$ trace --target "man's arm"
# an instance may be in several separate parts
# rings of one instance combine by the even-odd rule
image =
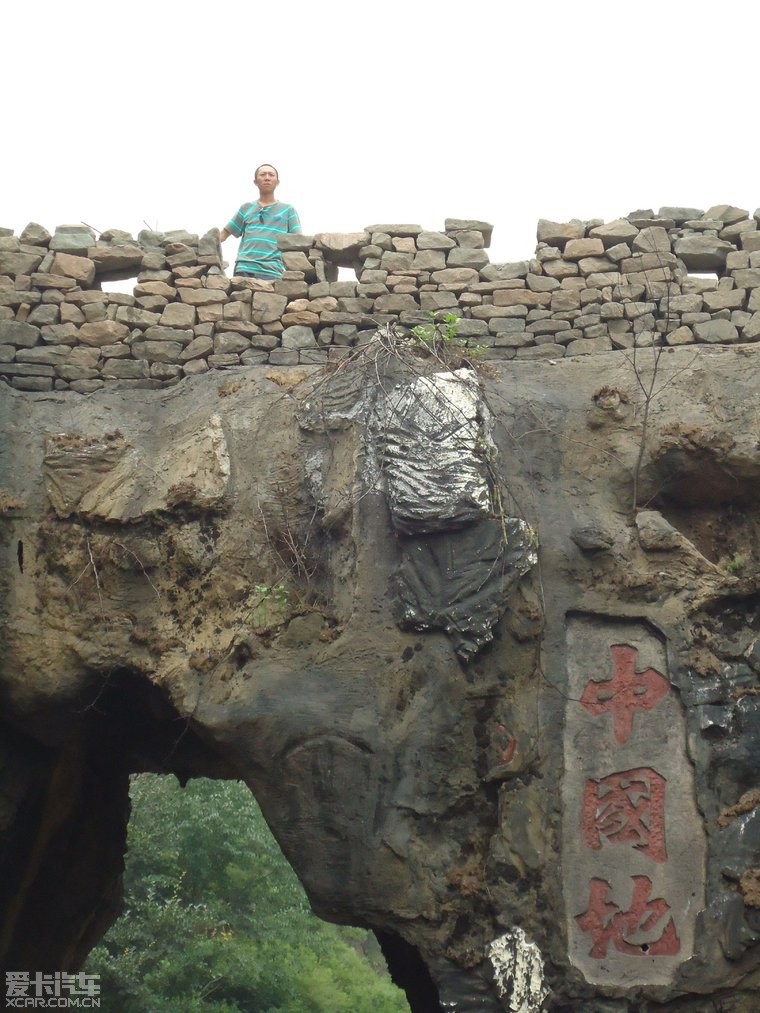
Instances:
[[[288,215],[287,230],[290,233],[301,233],[301,226],[298,214],[292,206],[290,206]]]
[[[220,235],[220,242],[223,242],[230,237],[232,233],[228,230],[226,226],[219,229]]]

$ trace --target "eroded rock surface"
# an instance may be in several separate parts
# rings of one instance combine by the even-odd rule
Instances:
[[[374,928],[414,1010],[515,1011],[753,1010],[760,976],[760,806],[760,546],[756,505],[760,482],[759,350],[712,347],[662,350],[642,452],[642,384],[653,359],[633,364],[626,352],[490,367],[478,376],[426,360],[366,355],[339,369],[251,367],[235,374],[195,376],[173,389],[31,394],[0,388],[5,438],[0,449],[0,536],[3,551],[0,788],[2,963],[12,969],[73,970],[118,912],[130,771],[245,778],[321,916]],[[631,499],[637,469],[640,514]]]

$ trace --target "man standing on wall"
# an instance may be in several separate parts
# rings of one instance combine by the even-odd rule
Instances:
[[[284,264],[278,246],[278,236],[287,233],[299,233],[301,229],[298,215],[291,205],[276,200],[274,192],[279,183],[278,171],[270,164],[262,164],[255,171],[254,182],[260,192],[258,201],[244,204],[220,232],[220,239],[222,243],[231,235],[241,237],[234,274],[272,281],[279,279],[284,272]]]

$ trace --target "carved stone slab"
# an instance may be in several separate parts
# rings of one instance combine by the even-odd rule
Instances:
[[[590,983],[613,986],[663,985],[672,982],[679,966],[693,955],[696,917],[703,906],[705,871],[705,834],[696,806],[692,767],[687,754],[685,721],[679,697],[669,682],[665,643],[647,623],[581,616],[567,619],[568,694],[564,738],[565,775],[563,785],[563,862],[569,957]]]

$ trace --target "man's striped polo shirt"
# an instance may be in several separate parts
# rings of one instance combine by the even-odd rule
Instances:
[[[238,238],[242,236],[235,266],[235,274],[251,274],[275,280],[282,276],[284,265],[278,246],[278,236],[288,233],[297,233],[301,231],[298,215],[291,205],[279,201],[270,205],[261,205],[257,202],[244,204],[226,226],[231,234]]]

